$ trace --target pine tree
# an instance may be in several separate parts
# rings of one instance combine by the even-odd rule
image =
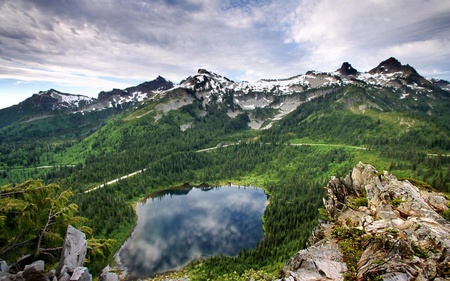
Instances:
[[[70,224],[79,228],[86,219],[75,215],[78,210],[77,204],[69,203],[72,193],[69,189],[64,190],[59,186],[55,184],[46,185],[40,180],[30,180],[15,186],[8,185],[0,187],[0,257],[12,265],[16,265],[25,260],[32,260],[41,259],[53,262],[58,261],[68,225]],[[112,241],[106,241],[92,240],[94,248],[93,253],[98,254],[98,250],[104,250],[111,246]],[[87,228],[82,229],[89,234],[90,230]]]

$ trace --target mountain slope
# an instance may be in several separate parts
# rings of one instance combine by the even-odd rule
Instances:
[[[399,157],[410,160],[414,153],[446,154],[449,150],[450,93],[435,85],[445,86],[444,82],[419,82],[424,79],[411,67],[390,58],[367,73],[359,72],[348,63],[344,63],[336,72],[311,72],[285,79],[259,81],[255,83],[235,82],[212,72],[202,69],[196,74],[175,85],[161,77],[149,82],[122,90],[117,89],[107,92],[101,92],[98,99],[87,100],[82,97],[60,93],[53,90],[36,95],[17,106],[0,110],[0,115],[4,116],[14,112],[27,114],[20,121],[0,130],[0,138],[5,146],[11,142],[18,148],[18,143],[49,140],[54,143],[68,140],[74,144],[58,156],[45,154],[40,150],[34,153],[40,155],[33,163],[37,165],[68,164],[84,163],[88,157],[102,155],[113,158],[112,153],[128,158],[131,164],[124,170],[111,169],[117,175],[130,173],[152,161],[153,157],[148,155],[145,162],[132,160],[138,153],[129,151],[154,145],[164,139],[170,142],[170,137],[176,136],[189,141],[176,145],[181,149],[200,149],[233,140],[235,134],[253,135],[265,142],[280,141],[307,141],[356,145],[372,149],[386,148],[381,150],[385,157]],[[10,159],[15,157],[11,149],[5,148],[4,158]],[[416,151],[398,149],[409,143]],[[163,145],[160,150],[170,154],[173,149]],[[255,129],[264,128],[263,132],[249,132],[248,127]],[[415,157],[414,163],[423,162],[423,156]],[[426,174],[432,180],[436,175],[435,171]],[[109,172],[104,173],[104,180],[111,180]],[[30,111],[17,111],[18,106]],[[18,157],[15,166],[22,162]],[[115,118],[110,117],[118,113],[122,113]],[[101,110],[87,110],[90,109],[109,108]],[[48,99],[48,103],[38,101]],[[32,111],[34,107],[41,111]],[[398,161],[392,158],[394,164]]]

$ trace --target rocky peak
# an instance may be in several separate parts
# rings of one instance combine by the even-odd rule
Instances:
[[[58,91],[52,88],[46,91],[38,91],[40,92],[36,95],[51,95],[53,93],[60,94],[62,93]]]
[[[217,93],[221,93],[224,88],[231,86],[234,82],[227,78],[217,74],[209,71],[205,69],[199,69],[196,75],[190,76],[181,82],[180,85],[185,88],[193,90],[202,92],[209,91]]]
[[[128,93],[127,91],[115,88],[109,91],[101,91],[98,95],[98,100],[101,101],[105,101],[109,99],[114,96],[124,96],[128,95]]]
[[[378,74],[386,75],[391,74],[398,74],[394,76],[398,77],[396,78],[406,79],[412,84],[414,83],[420,86],[424,86],[433,87],[432,83],[423,77],[412,67],[408,64],[402,65],[396,58],[392,57],[382,62],[376,67],[370,70],[369,73],[373,75]]]
[[[197,74],[203,74],[207,75],[212,76],[212,73],[205,69],[198,69]]]
[[[26,111],[40,114],[44,113],[48,113],[57,110],[64,110],[68,109],[70,110],[85,106],[90,104],[95,101],[91,98],[86,96],[80,95],[75,95],[61,92],[54,89],[52,89],[45,91],[41,91],[38,93],[33,95],[29,98],[18,104],[20,111],[26,112]]]
[[[442,217],[450,218],[450,201],[441,194],[434,191],[428,186],[418,187],[407,180],[401,181],[386,172],[380,175],[373,165],[358,163],[349,174],[343,178],[334,178],[327,184],[327,195],[324,201],[330,222],[320,224],[314,231],[310,241],[312,246],[299,252],[288,260],[284,268],[284,280],[344,280],[344,276],[357,280],[365,280],[378,278],[382,280],[446,280],[450,277],[450,223]]]
[[[390,57],[390,58],[382,62],[376,67],[370,70],[369,72],[370,74],[383,73],[388,73],[403,72],[405,71],[410,72],[412,71],[416,73],[416,72],[413,68],[408,65],[405,66],[400,63],[396,58],[392,57]]]
[[[446,80],[440,79],[433,79],[433,77],[430,81],[432,84],[443,90],[450,91],[450,82]]]
[[[345,61],[342,65],[337,71],[338,72],[342,75],[347,76],[352,75],[356,75],[358,73],[356,69],[352,67],[350,63],[346,62]]]
[[[51,111],[54,109],[54,105],[57,104],[57,100],[51,96],[47,94],[47,91],[42,91],[37,94],[34,94],[29,98],[18,104],[22,111],[23,110],[35,111],[40,112]]]
[[[198,74],[193,77],[197,77],[201,76],[204,77],[208,79],[212,79],[218,81],[223,81],[232,82],[231,80],[225,77],[215,73],[207,70],[205,69],[198,69],[197,73]]]
[[[167,90],[173,88],[174,84],[171,82],[160,76],[157,77],[157,78],[151,81],[149,81],[145,82],[133,87],[126,88],[125,91],[129,93],[138,92],[146,93],[148,94],[154,91],[158,91]]]
[[[136,86],[125,88],[127,89],[114,89],[110,91],[101,91],[98,95],[98,108],[113,107],[125,107],[140,101],[150,98],[154,97],[158,93],[170,89],[174,87],[173,83],[160,76],[159,75],[156,79],[142,83]]]

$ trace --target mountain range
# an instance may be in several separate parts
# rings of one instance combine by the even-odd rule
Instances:
[[[154,99],[160,99],[168,95],[187,95],[198,100],[202,100],[203,104],[207,104],[211,101],[227,103],[232,110],[253,110],[257,108],[270,108],[277,109],[278,113],[273,119],[279,120],[302,103],[329,93],[336,87],[351,86],[377,90],[381,89],[392,91],[392,99],[409,101],[410,106],[422,104],[432,104],[450,92],[450,82],[443,80],[423,78],[412,66],[403,65],[396,59],[391,57],[367,72],[360,72],[352,67],[348,62],[344,62],[340,68],[331,72],[325,72],[309,71],[304,74],[284,79],[264,79],[253,83],[247,82],[235,82],[227,78],[204,69],[199,69],[197,74],[188,77],[178,84],[173,83],[160,76],[154,80],[124,89],[115,89],[108,91],[101,91],[96,98],[80,95],[65,93],[52,89],[34,94],[29,98],[16,105],[0,110],[0,126],[4,127],[20,120],[57,113],[71,113],[96,111],[112,108],[124,109],[134,104]],[[430,114],[433,111],[430,105]]]

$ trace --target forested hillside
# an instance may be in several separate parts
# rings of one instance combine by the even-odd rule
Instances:
[[[341,86],[332,85],[309,91],[311,99],[303,99],[279,120],[274,117],[283,110],[282,106],[245,108],[234,102],[236,92],[228,91],[229,99],[218,94],[206,97],[205,90],[175,89],[161,99],[146,100],[126,109],[109,109],[82,114],[61,115],[12,124],[0,130],[0,183],[14,186],[28,179],[42,179],[45,184],[56,184],[73,192],[72,202],[78,205],[79,215],[87,218],[86,225],[92,228],[94,237],[116,239],[112,253],[117,250],[133,229],[136,218],[133,208],[134,203],[154,191],[186,183],[216,185],[232,182],[236,184],[262,187],[271,198],[263,217],[265,238],[254,250],[242,250],[237,257],[216,257],[191,265],[189,270],[196,280],[214,280],[231,272],[240,277],[251,269],[264,271],[272,276],[277,276],[287,258],[303,247],[319,217],[323,194],[322,186],[333,176],[343,175],[359,161],[374,164],[378,169],[393,172],[399,177],[412,178],[429,183],[437,190],[450,192],[450,100],[448,92],[436,89],[433,97],[425,96],[422,104],[413,98],[400,99],[393,89],[349,85]],[[271,125],[262,130],[251,129],[249,125],[256,120]],[[89,265],[96,271],[107,264],[100,258]],[[135,172],[139,173],[108,185],[101,184]],[[275,98],[274,104],[280,104],[280,98]],[[111,262],[111,254],[105,261]]]

